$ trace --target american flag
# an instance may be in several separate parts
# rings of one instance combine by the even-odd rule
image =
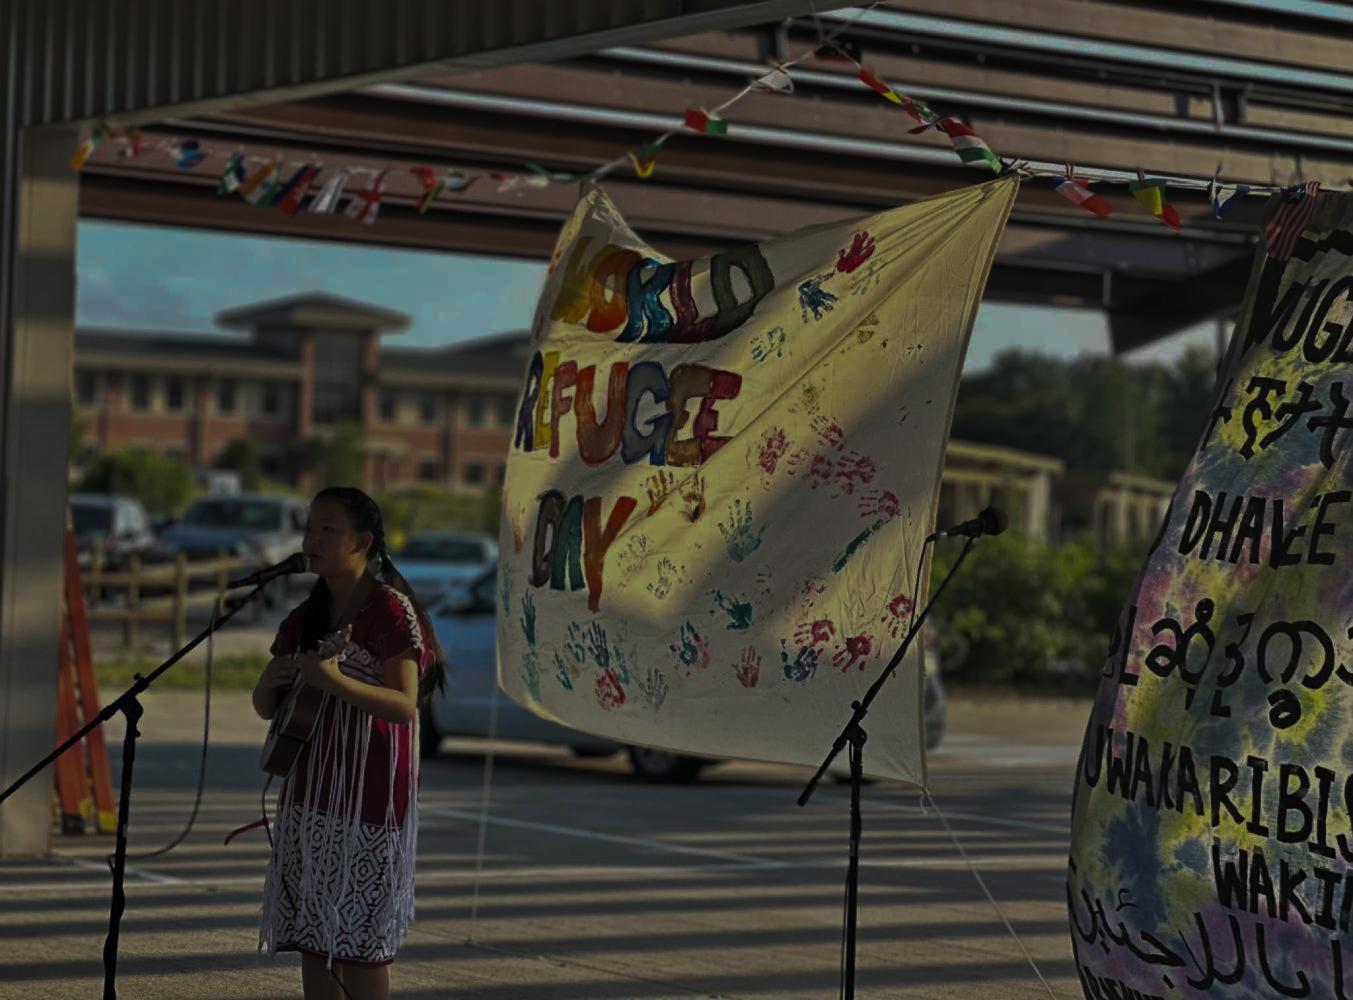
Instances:
[[[1306,227],[1316,207],[1320,194],[1319,182],[1311,181],[1301,185],[1295,185],[1286,189],[1282,194],[1279,206],[1265,225],[1265,237],[1268,255],[1277,261],[1287,261],[1291,257],[1298,239]]]

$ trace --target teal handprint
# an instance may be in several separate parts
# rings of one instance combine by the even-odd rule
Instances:
[[[736,562],[742,562],[761,545],[763,535],[768,525],[762,525],[760,529],[752,532],[753,509],[750,500],[745,503],[735,499],[727,525],[721,521],[718,526],[724,538],[727,550],[731,559]]]
[[[580,666],[584,664],[587,656],[587,650],[583,628],[579,623],[573,622],[568,626],[565,648],[571,659]]]
[[[733,598],[716,589],[711,592],[716,606],[728,615],[727,627],[731,630],[747,630],[752,623],[753,609],[751,603]]]
[[[523,615],[521,621],[522,629],[529,646],[534,649],[536,642],[536,614],[533,600],[529,592],[524,595],[522,602]]]
[[[559,653],[555,652],[553,656],[556,671],[555,676],[562,687],[566,690],[573,690],[573,683],[563,659]]]

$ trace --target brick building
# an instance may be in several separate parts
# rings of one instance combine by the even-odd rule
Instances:
[[[75,362],[76,404],[92,442],[102,449],[141,447],[210,467],[230,441],[251,437],[259,446],[266,476],[297,482],[301,451],[306,441],[348,422],[360,427],[365,444],[365,487],[378,490],[418,482],[471,491],[501,482],[528,344],[525,333],[500,334],[440,349],[399,348],[383,341],[409,327],[407,315],[330,295],[305,294],[222,312],[216,322],[239,333],[230,337],[78,329]]]

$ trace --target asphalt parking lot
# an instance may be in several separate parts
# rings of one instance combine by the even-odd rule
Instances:
[[[480,824],[486,761],[478,745],[450,743],[424,769],[416,919],[394,970],[398,997],[503,1000],[835,997],[837,992],[847,827],[847,788],[829,783],[804,810],[795,804],[805,771],[743,762],[709,769],[695,786],[645,786],[632,779],[622,759],[580,759],[554,747],[500,747],[495,755],[485,824]],[[197,826],[187,842],[166,857],[131,864],[119,965],[121,998],[301,996],[297,961],[256,956],[256,918],[268,847],[260,830],[222,847],[224,833],[258,815],[262,775],[256,764],[262,729],[239,692],[215,696],[207,792]],[[952,702],[946,743],[930,757],[932,794],[1058,997],[1080,997],[1066,925],[1063,883],[1072,774],[1088,702],[960,699]],[[877,782],[866,789],[857,996],[875,998],[1037,998],[1049,995],[985,898],[938,819],[921,809],[916,790]],[[61,837],[52,860],[0,862],[0,998],[20,1000],[100,996],[102,944],[107,922],[109,836]],[[191,805],[200,741],[200,695],[153,691],[148,697],[130,833],[132,852],[156,848],[176,835]]]

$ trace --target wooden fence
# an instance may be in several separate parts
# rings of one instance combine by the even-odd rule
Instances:
[[[166,624],[171,628],[174,647],[182,647],[187,642],[187,617],[190,607],[211,605],[230,579],[257,567],[252,561],[224,555],[204,560],[191,560],[180,552],[172,562],[143,565],[139,556],[131,555],[125,569],[113,572],[105,571],[102,548],[96,544],[92,552],[91,567],[80,574],[86,595],[90,622],[119,622],[123,623],[126,646],[139,650],[141,624]],[[110,592],[125,592],[125,601],[110,604],[102,598]],[[261,601],[255,600],[252,609],[253,620],[257,621],[261,613]],[[191,586],[196,581],[207,585],[195,592]]]

